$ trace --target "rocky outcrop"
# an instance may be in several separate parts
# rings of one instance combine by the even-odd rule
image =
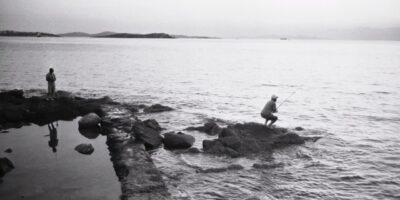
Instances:
[[[90,144],[79,144],[79,145],[75,147],[75,150],[82,154],[84,154],[88,155],[93,153],[94,151],[94,149],[92,145]]]
[[[79,127],[79,129],[92,128],[98,127],[101,121],[101,118],[95,113],[89,113],[85,115],[78,121]]]
[[[167,111],[171,111],[174,110],[170,107],[159,104],[155,104],[148,107],[145,107],[143,111],[146,113],[154,113]]]
[[[272,152],[273,149],[295,144],[303,144],[306,139],[294,133],[289,132],[287,129],[279,128],[270,129],[261,124],[253,123],[248,123],[244,124],[236,124],[222,129],[219,134],[217,139],[211,140],[203,140],[203,151],[207,153],[222,155],[227,155],[231,157],[247,156],[256,154],[261,155],[267,155]]]
[[[0,158],[0,177],[3,177],[6,173],[10,172],[13,168],[14,170],[14,166],[13,164],[8,158],[4,157],[5,158]]]
[[[172,132],[168,133],[166,133],[165,132],[163,141],[165,149],[186,149],[191,147],[195,141],[195,139],[193,136],[185,134],[181,132],[176,133]]]
[[[105,115],[100,106],[107,104],[118,104],[112,101],[109,97],[105,97],[98,99],[84,99],[67,92],[56,92],[60,95],[53,101],[46,100],[46,96],[40,96],[24,97],[24,92],[21,90],[10,90],[12,91],[0,92],[0,124],[3,129],[12,128],[18,128],[29,123],[34,123],[40,125],[44,125],[57,120],[71,120],[77,117],[90,113],[95,113],[100,116]]]

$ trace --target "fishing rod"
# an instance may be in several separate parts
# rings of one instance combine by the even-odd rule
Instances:
[[[277,108],[278,108],[282,105],[291,97],[299,90],[295,90],[297,91],[292,92],[290,96],[289,96],[283,101],[281,101],[283,102],[279,104]]]

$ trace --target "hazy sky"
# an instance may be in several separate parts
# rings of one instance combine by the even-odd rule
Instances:
[[[400,0],[245,0],[116,0],[0,0],[0,30],[10,29],[14,30],[39,31],[58,33],[76,31],[82,31],[91,33],[105,31],[129,32],[134,33],[163,32],[178,34],[203,35],[233,37],[246,36],[261,36],[271,34],[303,34],[332,29],[348,29],[361,27],[382,28],[400,26]]]

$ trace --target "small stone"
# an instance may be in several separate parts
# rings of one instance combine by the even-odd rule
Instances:
[[[94,149],[92,145],[90,144],[79,144],[79,145],[75,147],[75,150],[79,152],[80,153],[88,155],[93,153],[94,151]]]
[[[301,127],[296,127],[295,130],[298,131],[303,131],[305,129]]]
[[[7,153],[12,153],[13,150],[10,148],[9,148],[4,151]]]
[[[13,168],[14,170],[14,166],[13,164],[8,158],[4,157],[5,158],[0,158],[0,177],[3,177],[6,173],[10,172]]]

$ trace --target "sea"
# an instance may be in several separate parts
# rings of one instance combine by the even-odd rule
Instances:
[[[0,37],[0,90],[15,89],[34,90],[47,88],[45,76],[51,66],[57,76],[56,89],[71,91],[85,97],[98,97],[106,95],[118,101],[148,105],[158,103],[172,107],[174,111],[157,114],[138,114],[141,119],[155,118],[167,131],[185,131],[185,127],[201,125],[211,119],[222,125],[250,122],[264,123],[260,111],[273,94],[279,96],[276,126],[287,128],[303,136],[313,136],[322,137],[318,141],[276,150],[270,159],[258,158],[232,158],[202,154],[184,154],[159,148],[150,152],[155,163],[162,173],[173,199],[345,199],[400,199],[400,41],[327,40],[231,39],[122,39],[100,38],[56,38]],[[200,173],[195,170],[225,167],[233,164],[241,164],[245,169],[205,173]],[[280,167],[265,169],[256,169],[251,166],[255,163],[281,163]],[[203,133],[192,133],[196,139],[195,146],[201,149],[201,140],[214,138]],[[30,143],[18,134],[22,143]],[[304,131],[296,131],[294,127],[303,127]],[[111,162],[108,157],[100,162]],[[13,138],[11,131],[7,137]],[[118,181],[114,177],[108,181]]]

